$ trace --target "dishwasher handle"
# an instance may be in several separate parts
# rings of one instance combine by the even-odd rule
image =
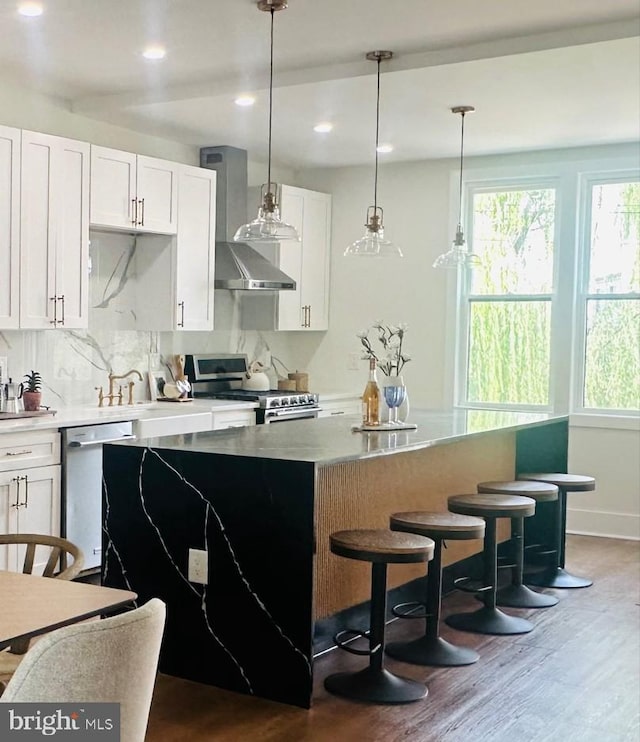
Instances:
[[[132,434],[130,435],[123,435],[113,438],[99,439],[87,441],[72,441],[67,445],[72,448],[84,448],[89,447],[126,440],[135,440],[136,436]]]

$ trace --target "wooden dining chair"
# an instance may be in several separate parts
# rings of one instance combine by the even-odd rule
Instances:
[[[36,561],[36,552],[37,548],[49,550],[46,562],[40,576],[69,580],[73,579],[81,572],[84,562],[84,557],[81,549],[67,539],[43,534],[25,533],[21,534],[0,534],[0,547],[4,545],[25,546],[25,554],[21,572],[32,575]],[[29,639],[19,639],[12,644],[9,651],[14,654],[24,654],[29,646]]]
[[[0,703],[79,703],[104,702],[120,704],[120,729],[122,742],[144,742],[150,707],[155,683],[166,614],[166,605],[161,599],[153,598],[139,608],[104,619],[65,626],[42,636],[27,653],[0,697]]]

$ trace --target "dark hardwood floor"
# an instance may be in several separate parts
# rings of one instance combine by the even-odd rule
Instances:
[[[567,567],[573,572],[593,577],[594,585],[587,589],[555,591],[561,602],[548,609],[509,612],[529,618],[537,626],[530,634],[507,637],[491,637],[455,631],[442,624],[441,634],[453,642],[475,648],[482,656],[477,664],[458,668],[424,668],[387,659],[389,669],[427,684],[429,693],[425,700],[402,706],[379,706],[352,702],[329,695],[323,688],[322,679],[335,670],[361,667],[366,659],[335,650],[315,660],[316,689],[314,707],[308,711],[162,675],[158,678],[148,727],[147,742],[260,742],[264,741],[285,742],[397,742],[404,739],[422,742],[619,742],[639,742],[640,730],[640,542],[580,536],[567,537]],[[395,621],[387,627],[389,640],[419,636],[421,621]],[[444,598],[443,615],[477,607],[474,597],[456,592]]]

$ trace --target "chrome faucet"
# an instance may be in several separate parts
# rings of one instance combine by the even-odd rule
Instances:
[[[114,398],[118,397],[118,405],[122,405],[122,388],[120,385],[118,393],[114,393],[114,382],[118,379],[124,379],[136,373],[140,381],[144,380],[142,375],[137,369],[133,369],[122,375],[116,375],[110,372],[108,376],[109,382],[109,390],[107,395],[103,395],[103,398],[109,399],[108,406],[113,406],[113,402]],[[130,381],[128,384],[128,404],[133,405],[133,390],[134,382]]]

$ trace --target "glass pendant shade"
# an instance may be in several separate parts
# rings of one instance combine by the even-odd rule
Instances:
[[[475,254],[468,252],[464,237],[459,224],[456,235],[450,250],[440,255],[433,263],[433,268],[447,268],[456,269],[459,267],[470,267],[480,265],[480,258]]]
[[[292,240],[301,241],[295,226],[281,220],[278,202],[278,185],[271,180],[271,160],[273,97],[273,58],[274,12],[287,9],[287,2],[283,0],[258,0],[257,6],[259,10],[269,12],[271,16],[270,33],[270,71],[269,94],[268,149],[268,164],[267,183],[262,188],[262,200],[256,219],[239,227],[234,236],[234,241],[238,242],[257,243]]]
[[[465,114],[475,110],[474,106],[459,106],[451,109],[452,113],[461,115],[461,134],[460,157],[459,192],[459,204],[458,222],[455,237],[451,249],[444,253],[438,256],[432,265],[433,268],[443,268],[456,269],[460,267],[465,268],[480,265],[480,260],[479,256],[469,252],[465,240],[461,224],[462,220],[462,195],[463,173],[464,143],[464,120]]]
[[[374,188],[374,204],[368,208],[364,236],[350,244],[344,252],[344,256],[371,257],[385,258],[390,257],[403,257],[401,249],[390,240],[384,237],[383,210],[377,204],[378,165],[379,139],[380,95],[380,61],[391,59],[394,53],[388,51],[374,51],[367,53],[366,58],[377,63],[377,89],[376,112],[375,161]]]
[[[282,220],[274,193],[267,191],[263,196],[263,200],[258,212],[257,218],[250,222],[239,227],[234,236],[234,242],[270,242],[288,240],[300,241],[299,235],[294,226]],[[277,184],[271,184],[275,189],[277,195]]]
[[[344,252],[344,256],[385,257],[404,257],[399,247],[389,240],[384,237],[384,228],[382,222],[382,208],[370,206],[368,210],[368,218],[364,235],[359,239],[350,244]]]

